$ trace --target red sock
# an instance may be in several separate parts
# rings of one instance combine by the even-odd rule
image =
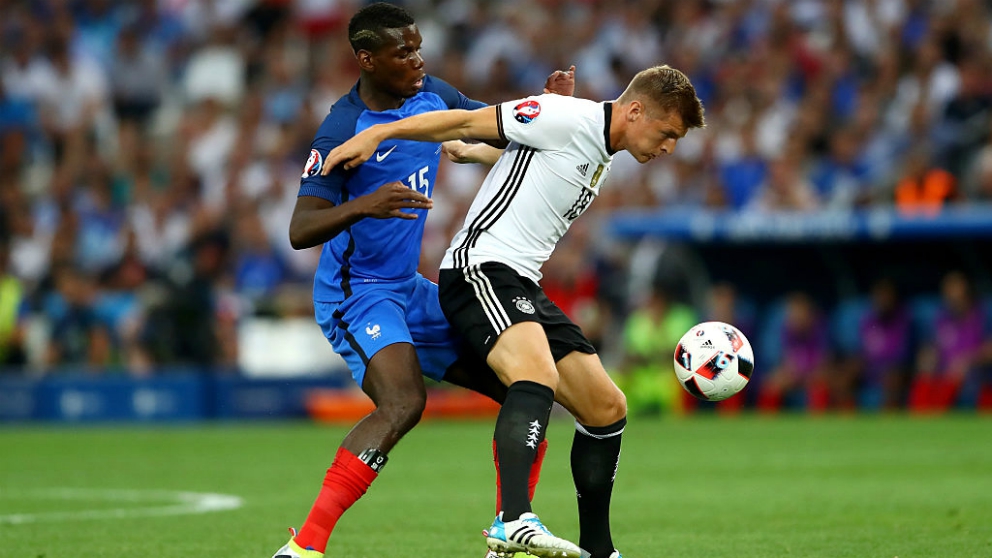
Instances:
[[[354,454],[343,448],[339,448],[331,467],[327,471],[321,490],[305,522],[294,540],[296,544],[305,549],[310,548],[322,553],[326,550],[327,542],[336,523],[346,510],[365,494],[368,488],[378,475],[367,464],[359,460]]]
[[[540,477],[542,467],[548,444],[547,439],[544,439],[538,446],[536,455],[529,474],[528,483],[528,498],[531,502],[533,500]]]
[[[531,468],[528,480],[528,499],[532,501],[535,494],[548,443],[546,438],[538,446],[534,461]],[[501,485],[498,456],[494,439],[493,444],[493,454],[496,471],[496,514],[498,515],[501,510]]]

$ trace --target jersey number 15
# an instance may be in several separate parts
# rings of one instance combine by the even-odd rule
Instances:
[[[427,195],[429,190],[429,180],[428,178],[429,166],[425,166],[418,171],[410,175],[406,180],[409,187],[413,190]]]

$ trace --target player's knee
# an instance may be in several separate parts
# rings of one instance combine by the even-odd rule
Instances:
[[[608,426],[617,422],[626,417],[627,413],[627,404],[626,397],[620,389],[614,387],[596,398],[596,404],[587,417],[584,417],[585,420],[579,419],[584,424],[590,426]]]
[[[619,388],[614,388],[605,399],[604,404],[604,413],[605,419],[609,421],[607,424],[612,424],[626,417],[627,413],[627,403],[625,394]]]
[[[426,393],[413,392],[400,397],[385,401],[378,407],[378,412],[385,416],[393,430],[400,433],[405,433],[412,429],[420,420],[426,407]]]

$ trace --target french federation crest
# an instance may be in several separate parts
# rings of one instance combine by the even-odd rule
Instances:
[[[322,157],[316,149],[311,149],[311,151],[303,171],[301,178],[306,178],[317,175],[320,171],[322,167]]]
[[[514,117],[519,123],[526,124],[531,122],[538,117],[541,111],[540,104],[535,100],[526,100],[515,106],[513,110]]]

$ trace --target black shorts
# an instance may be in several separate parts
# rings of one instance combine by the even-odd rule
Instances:
[[[489,262],[479,265],[453,269],[441,269],[439,277],[439,297],[442,310],[454,329],[465,337],[470,347],[485,359],[499,335],[511,325],[523,322],[536,322],[542,325],[547,336],[554,361],[557,362],[573,351],[594,355],[596,351],[579,328],[545,294],[537,283],[516,273],[513,269],[501,263]]]

